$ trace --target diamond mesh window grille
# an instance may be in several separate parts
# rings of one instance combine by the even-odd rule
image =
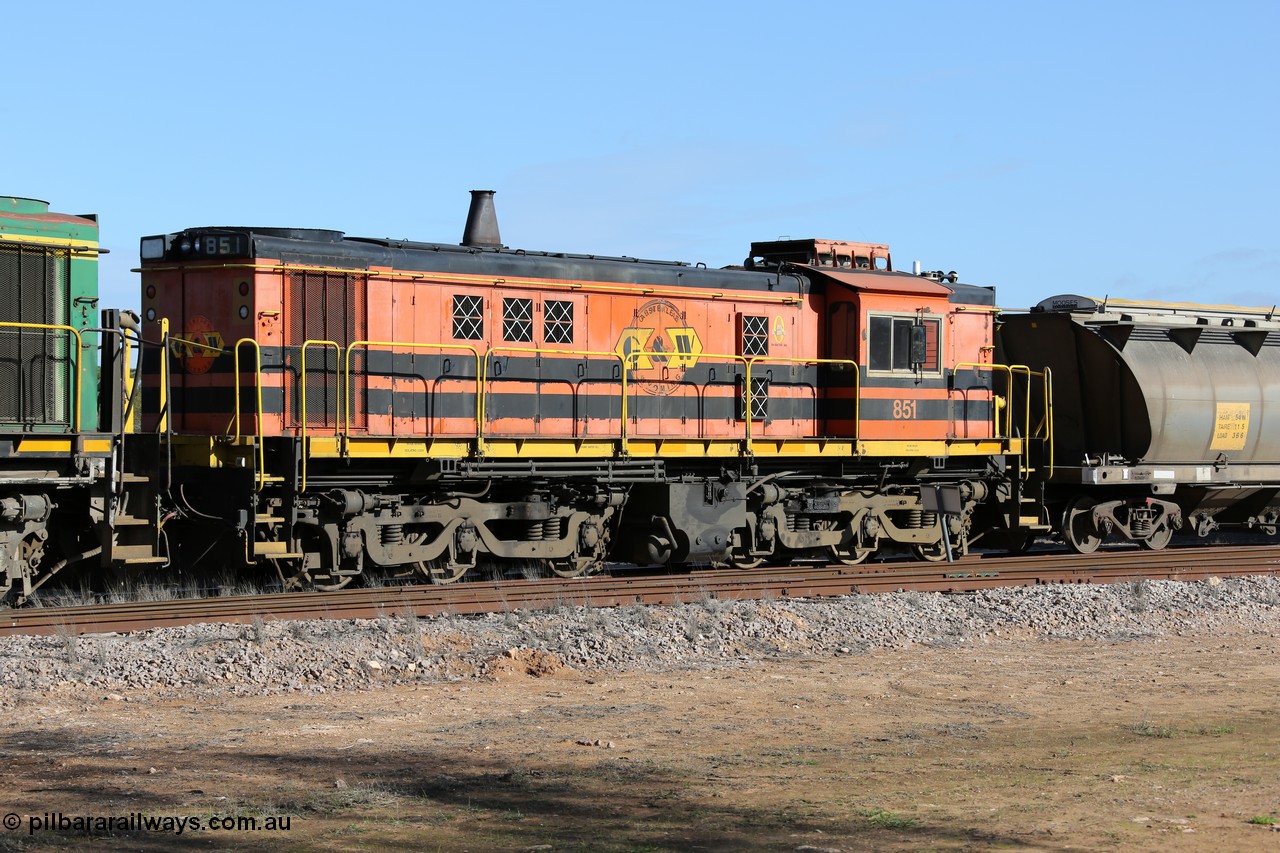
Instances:
[[[533,332],[532,313],[533,303],[532,299],[520,298],[503,298],[503,340],[509,342],[531,342],[533,338]]]
[[[743,356],[767,356],[769,352],[769,341],[768,316],[749,316],[743,315],[741,351]]]
[[[453,299],[453,337],[457,339],[470,340],[483,340],[483,297],[476,295],[455,295]]]
[[[573,340],[573,302],[569,301],[549,300],[544,302],[544,339],[545,343],[564,344],[571,344]]]
[[[746,390],[745,377],[739,377],[738,383],[741,393],[738,398],[737,415],[738,420],[744,420],[748,402],[751,408],[751,416],[753,420],[766,420],[768,416],[768,401],[770,382],[768,377],[753,377],[750,384],[751,392],[749,402]]]

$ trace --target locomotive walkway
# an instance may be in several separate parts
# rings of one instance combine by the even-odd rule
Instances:
[[[747,570],[700,570],[682,574],[597,576],[589,578],[468,582],[445,586],[417,585],[307,593],[293,593],[0,610],[0,635],[123,632],[196,623],[250,623],[256,620],[363,619],[400,615],[473,614],[570,606],[610,607],[637,604],[664,605],[692,602],[708,598],[731,600],[829,597],[906,590],[963,593],[987,588],[1052,584],[1111,583],[1144,579],[1193,581],[1214,577],[1280,574],[1280,546],[1192,547],[1151,552],[1125,548],[1085,555],[1055,553],[993,559],[974,555],[949,563],[882,562],[853,566],[793,566]]]

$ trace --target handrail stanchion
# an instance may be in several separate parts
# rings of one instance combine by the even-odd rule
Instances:
[[[257,468],[255,492],[261,492],[265,485],[265,464],[262,387],[261,348],[257,340],[250,338],[241,338],[235,344],[233,356],[233,368],[235,377],[234,394],[234,433],[233,442],[238,444],[242,436],[240,416],[241,412],[240,387],[240,346],[247,344],[252,346],[255,352],[254,379],[256,394],[255,421]]]
[[[1005,399],[1005,430],[1001,431],[999,420],[999,413],[995,404],[996,396],[994,388],[986,389],[991,396],[992,404],[992,425],[994,433],[993,438],[1008,439],[1012,437],[1014,394],[1013,373],[1008,366],[997,364],[959,362],[953,368],[953,377],[958,377],[962,369],[1002,371],[1007,375],[1007,386],[1008,392]]]
[[[306,351],[309,346],[333,346],[340,358],[343,350],[339,343],[329,340],[308,339],[303,342],[300,349],[300,368],[299,379],[301,456],[300,493],[305,492],[307,487],[307,479],[309,448],[307,429],[306,385]],[[339,432],[341,425],[339,419],[340,412],[335,400],[335,436]],[[335,378],[338,384],[338,398],[341,399],[341,383],[342,377],[335,364]]]
[[[532,355],[536,357],[547,355],[563,355],[587,358],[595,357],[617,359],[620,364],[620,423],[619,442],[620,450],[623,455],[629,455],[629,436],[627,426],[628,411],[627,378],[627,359],[636,360],[640,355],[633,353],[622,354],[615,351],[548,349],[532,347],[492,347],[484,354],[485,397],[488,397],[489,361],[498,354]]]
[[[1054,431],[1053,399],[1052,390],[1052,373],[1049,367],[1045,366],[1043,373],[1043,378],[1045,398],[1046,426],[1045,425],[1048,448],[1048,467],[1047,476],[1051,478],[1054,473],[1055,464],[1054,447],[1055,438]]]
[[[341,397],[342,411],[342,436],[346,439],[350,439],[351,429],[352,396],[354,385],[351,375],[351,359],[353,351],[358,348],[367,349],[371,348],[432,349],[467,352],[471,354],[476,364],[476,432],[477,452],[483,454],[483,439],[482,418],[484,410],[482,395],[482,358],[477,348],[469,345],[361,340],[350,343],[343,354],[343,377],[346,393]]]

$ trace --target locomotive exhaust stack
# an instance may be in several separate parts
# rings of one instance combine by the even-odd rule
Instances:
[[[502,246],[493,198],[495,190],[472,190],[470,206],[461,243],[464,246],[487,249],[500,249]]]

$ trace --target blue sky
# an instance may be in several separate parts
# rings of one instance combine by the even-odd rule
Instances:
[[[1024,307],[1055,293],[1268,305],[1280,301],[1280,169],[1277,165],[1280,2],[830,3],[285,3],[15,3],[5,10],[8,98],[0,149],[0,193],[47,199],[58,212],[101,214],[104,302],[135,308],[138,237],[201,225],[325,226],[359,236],[459,241],[471,188],[495,189],[503,241],[512,247],[700,261],[714,266],[741,262],[753,240],[810,236],[889,243],[898,268],[957,269],[965,282],[996,286],[1003,307]]]

